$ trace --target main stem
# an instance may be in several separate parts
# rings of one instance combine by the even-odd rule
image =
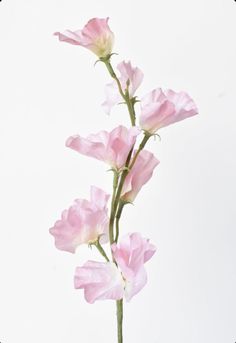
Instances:
[[[112,197],[111,208],[109,224],[109,235],[110,245],[112,245],[114,241],[114,223],[116,211],[115,202],[117,189],[119,178],[118,172],[116,171],[114,171],[113,186],[113,192]]]
[[[113,188],[113,192],[109,225],[109,230],[110,246],[115,242],[117,243],[119,235],[119,221],[123,208],[124,204],[121,199],[122,190],[126,177],[131,169],[135,163],[139,153],[144,147],[150,136],[149,134],[145,133],[144,137],[135,155],[131,161],[133,150],[133,146],[130,151],[126,161],[125,167],[120,177],[119,177],[117,173],[114,173]],[[129,114],[132,126],[135,126],[136,119],[134,107],[135,99],[130,97],[128,89],[128,82],[127,85],[127,89],[123,90],[121,83],[119,79],[114,71],[112,66],[110,62],[110,56],[107,58],[99,58],[106,66],[108,71],[112,78],[116,81],[118,88],[119,92],[127,107]],[[118,343],[123,343],[123,331],[122,327],[123,323],[123,299],[116,301],[117,315],[117,323]],[[116,230],[115,241],[114,238],[114,228],[115,218],[116,220]]]
[[[118,343],[123,343],[123,311],[123,299],[116,301],[117,315],[117,325],[118,331],[117,329],[118,339]]]

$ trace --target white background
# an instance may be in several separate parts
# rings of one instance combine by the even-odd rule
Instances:
[[[236,339],[236,279],[235,186],[236,108],[235,104],[236,56],[235,40],[236,30],[236,2],[232,0],[180,0],[176,1],[158,0],[133,1],[27,0],[1,0],[0,5],[0,184],[1,218],[0,241],[0,342],[5,343],[42,343],[115,342],[115,307],[112,301],[97,302],[93,305],[86,304],[82,291],[73,290],[73,276],[75,267],[88,259],[100,259],[96,252],[82,246],[77,256],[56,250],[48,230],[75,198],[88,198],[91,183],[111,192],[111,176],[103,163],[80,155],[64,146],[67,136],[78,133],[84,135],[104,129],[109,130],[121,123],[130,125],[124,108],[117,107],[109,118],[99,106],[104,99],[104,84],[110,80],[102,63],[92,67],[97,57],[83,48],[59,42],[52,32],[81,28],[92,17],[110,17],[110,25],[116,36],[115,50],[120,55],[113,58],[114,66],[123,59],[129,59],[143,70],[145,79],[138,93],[140,96],[159,86],[176,90],[186,90],[195,100],[199,108],[200,115],[159,131],[163,140],[150,143],[149,147],[161,161],[152,179],[143,189],[133,206],[127,207],[122,222],[122,232],[140,231],[157,245],[157,253],[147,265],[149,281],[144,290],[125,306],[124,342],[177,343],[234,343]]]

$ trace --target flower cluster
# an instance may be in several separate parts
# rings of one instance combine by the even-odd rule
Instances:
[[[50,230],[55,239],[55,244],[58,249],[74,253],[80,244],[86,244],[96,247],[104,258],[105,262],[89,261],[75,269],[74,285],[76,289],[84,289],[85,299],[90,303],[103,299],[111,299],[119,301],[124,298],[128,301],[143,288],[147,281],[147,277],[144,265],[155,253],[156,247],[140,234],[135,232],[119,238],[119,220],[124,207],[128,203],[133,203],[141,189],[151,179],[154,169],[160,163],[151,151],[144,149],[149,139],[159,133],[159,129],[197,114],[197,109],[194,102],[187,93],[170,90],[155,89],[143,97],[138,99],[136,92],[143,80],[143,73],[139,68],[133,67],[131,63],[123,61],[117,65],[118,77],[111,64],[111,58],[113,54],[114,36],[108,25],[108,18],[104,19],[94,18],[89,21],[82,30],[59,32],[55,33],[61,41],[82,46],[92,51],[106,67],[113,81],[105,87],[106,98],[102,105],[105,112],[110,114],[114,106],[121,103],[126,104],[131,122],[130,128],[120,125],[109,132],[103,131],[84,137],[77,135],[69,137],[66,142],[66,146],[78,152],[106,163],[114,173],[113,192],[111,197],[102,190],[94,186],[91,187],[90,200],[80,199],[75,200],[73,205],[63,212],[61,217]],[[110,254],[106,252],[103,245],[110,242]],[[111,198],[110,210],[108,215],[108,202]],[[139,124],[135,124],[137,115]],[[141,141],[136,148],[137,140]]]

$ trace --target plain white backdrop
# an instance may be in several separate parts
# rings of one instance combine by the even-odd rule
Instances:
[[[100,105],[104,99],[104,86],[110,79],[102,64],[93,65],[97,56],[82,48],[59,42],[52,32],[81,28],[92,17],[110,17],[110,25],[116,37],[115,50],[120,55],[113,58],[114,66],[123,59],[130,60],[143,70],[145,77],[139,92],[140,96],[159,86],[176,90],[185,90],[193,97],[199,108],[200,115],[161,130],[161,141],[152,141],[148,147],[161,161],[151,181],[145,186],[135,202],[135,206],[125,208],[122,224],[122,232],[140,231],[157,245],[157,253],[147,265],[149,281],[146,287],[129,303],[125,305],[124,342],[177,343],[234,343],[236,339],[236,245],[235,205],[236,189],[235,183],[236,113],[235,99],[236,61],[235,35],[236,29],[236,2],[232,0],[125,1],[35,0],[2,0],[0,4],[0,184],[1,219],[0,242],[0,343],[60,343],[97,342],[110,343],[116,341],[115,305],[112,301],[100,302],[90,305],[85,302],[82,291],[73,290],[73,276],[75,267],[88,259],[100,259],[96,252],[83,247],[74,255],[56,250],[48,230],[75,198],[88,198],[90,185],[95,184],[110,193],[112,177],[103,163],[80,155],[64,146],[67,136],[78,133],[84,135],[104,129],[109,130],[121,123],[129,126],[129,120],[124,108],[117,107],[110,117],[104,114]]]

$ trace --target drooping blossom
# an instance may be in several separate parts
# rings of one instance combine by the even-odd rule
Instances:
[[[137,135],[141,132],[137,127],[132,127],[128,129],[123,126],[118,126],[110,132],[105,131],[101,131],[96,134],[90,134],[87,138],[83,138],[78,135],[69,137],[67,140],[66,145],[71,148],[84,155],[90,156],[102,161],[108,164],[113,168],[119,169],[124,167],[127,157],[136,140]]]
[[[120,81],[123,92],[125,93],[126,89],[128,89],[130,98],[134,97],[136,91],[142,82],[143,78],[143,74],[141,70],[137,67],[133,67],[130,62],[122,61],[117,67],[120,73],[119,81]],[[118,88],[117,83],[114,81],[106,85],[105,89],[106,99],[102,105],[104,111],[109,115],[112,107],[124,101],[124,100],[120,94]]]
[[[96,300],[112,299],[115,300],[122,299],[124,294],[124,281],[120,272],[116,266],[114,262],[102,262],[88,261],[81,267],[77,267],[75,272],[74,283],[76,289],[84,289],[84,295],[87,302],[92,303]]]
[[[125,297],[127,301],[128,301],[144,287],[147,281],[147,277],[145,267],[144,269],[144,264],[152,257],[156,250],[155,246],[150,243],[148,239],[144,238],[138,233],[135,233],[124,235],[118,244],[113,243],[112,247],[113,255],[118,265],[121,270],[126,283],[125,288]]]
[[[109,56],[112,52],[114,41],[114,36],[113,32],[109,29],[108,22],[109,18],[103,19],[98,18],[94,18],[88,21],[88,22],[82,30],[73,31],[67,30],[64,33],[56,32],[55,35],[58,36],[60,41],[63,41],[71,44],[78,45],[82,46],[90,50],[94,53],[99,57],[105,57]]]
[[[154,155],[150,152],[146,150],[142,150],[139,154],[136,161],[134,165],[131,169],[126,177],[122,190],[122,199],[128,202],[133,202],[144,184],[148,182],[152,175],[155,167],[159,164],[159,162]],[[134,151],[135,156],[136,151]]]
[[[198,112],[197,108],[194,102],[187,93],[183,92],[176,93],[172,90],[168,90],[164,91],[160,88],[157,88],[145,96],[141,101],[141,106],[140,125],[142,129],[150,133],[155,133],[159,129],[163,127],[182,120],[189,117],[196,115]]]
[[[61,219],[57,221],[49,231],[55,237],[55,244],[58,249],[74,253],[78,246],[85,243],[88,244],[94,243],[101,235],[101,242],[104,243],[108,240],[108,225],[107,204],[109,197],[104,191],[92,185],[90,195],[90,201],[83,199],[79,199],[75,200],[73,205],[68,209],[63,211],[62,214]]]
[[[152,256],[155,252],[156,248],[148,240],[144,238],[138,233],[133,233],[124,236],[118,244],[113,243],[112,247],[113,255],[117,264],[110,262],[101,263],[103,262],[88,261],[84,266],[76,268],[76,271],[74,281],[75,288],[84,289],[85,298],[88,302],[92,303],[97,300],[111,299],[116,300],[122,299],[124,297],[128,301],[143,288],[147,281],[147,277],[144,265]]]

